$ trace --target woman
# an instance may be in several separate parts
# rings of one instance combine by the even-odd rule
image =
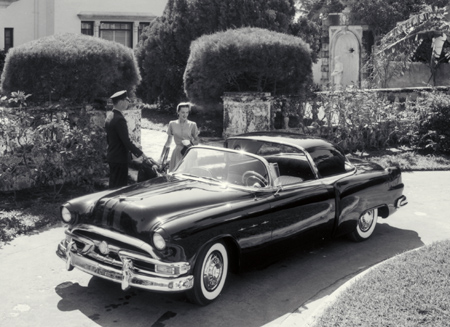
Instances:
[[[168,151],[172,142],[172,139],[174,139],[176,146],[171,156],[169,167],[169,172],[173,170],[181,160],[183,157],[182,150],[186,145],[190,146],[198,144],[199,140],[198,138],[199,132],[196,123],[191,121],[187,119],[190,112],[191,107],[190,103],[180,103],[177,107],[178,120],[169,121],[169,125],[167,133],[168,135],[167,140],[164,147],[163,152]]]

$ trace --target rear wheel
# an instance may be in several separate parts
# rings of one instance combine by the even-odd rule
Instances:
[[[350,234],[350,238],[354,241],[359,242],[366,240],[372,235],[375,229],[377,222],[378,214],[378,210],[376,207],[375,209],[371,209],[364,212],[359,218],[357,222],[357,225],[354,231]]]
[[[194,287],[187,292],[188,299],[192,302],[201,305],[207,305],[216,299],[220,294],[224,287],[228,272],[228,265],[229,265],[227,249],[223,243],[219,241],[211,244],[202,250],[197,260],[194,270]]]

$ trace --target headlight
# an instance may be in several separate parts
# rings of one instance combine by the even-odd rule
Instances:
[[[155,247],[159,250],[164,250],[166,247],[166,242],[163,237],[159,233],[155,232],[153,235],[153,243]]]
[[[68,207],[62,207],[61,210],[61,216],[62,220],[66,223],[71,223],[73,219],[71,212],[66,208]]]

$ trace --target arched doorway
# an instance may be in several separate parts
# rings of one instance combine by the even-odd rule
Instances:
[[[330,61],[331,61],[330,80],[331,84],[335,86],[338,90],[346,87],[344,86],[353,85],[360,86],[360,42],[354,33],[344,28],[344,29],[336,33],[332,43],[331,42],[332,49]]]

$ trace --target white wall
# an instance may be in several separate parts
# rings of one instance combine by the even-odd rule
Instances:
[[[63,0],[19,0],[4,8],[0,8],[0,49],[4,48],[4,28],[14,28],[14,47],[39,38],[57,33],[63,33],[68,32],[77,33],[81,33],[81,22],[77,14],[83,11],[104,12],[135,13],[149,13],[157,16],[161,16],[168,0]]]
[[[35,32],[34,31],[35,24],[34,9],[34,4],[35,0],[21,0],[11,4],[11,5],[6,8],[0,8],[0,49],[4,49],[4,28],[14,28],[14,44],[17,45],[33,40]]]
[[[145,13],[152,14],[156,16],[161,16],[167,2],[167,0],[125,0],[127,1],[116,0],[112,1],[108,0],[56,0],[55,7],[55,11],[56,15],[55,20],[55,30],[57,33],[74,32],[79,33],[80,31],[81,22],[77,14],[81,12],[118,12],[123,14],[132,13]]]

